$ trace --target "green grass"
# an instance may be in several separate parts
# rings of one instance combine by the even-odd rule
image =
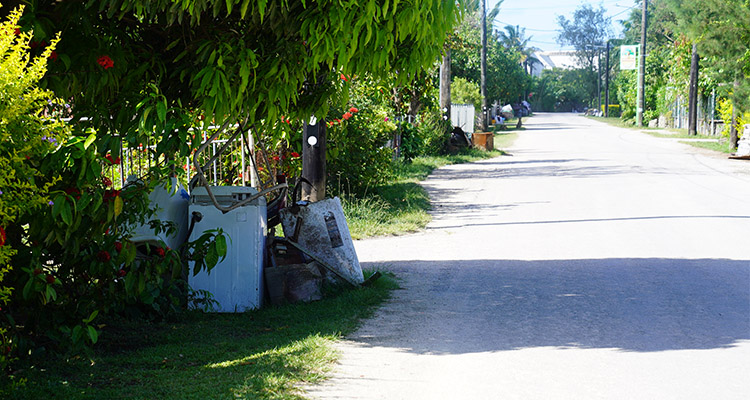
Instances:
[[[605,122],[611,125],[625,128],[636,129],[652,136],[660,138],[683,139],[708,139],[716,141],[682,141],[680,142],[694,147],[703,148],[723,153],[734,153],[735,149],[731,147],[725,137],[721,136],[703,135],[689,135],[686,129],[673,129],[638,127],[624,122],[618,118],[612,117],[607,118],[595,117],[588,117],[596,120]],[[671,133],[662,133],[666,130]]]
[[[731,146],[727,140],[721,140],[717,142],[711,142],[689,141],[680,141],[682,143],[690,145],[694,147],[703,148],[723,153],[729,154],[733,153],[737,150]]]
[[[85,359],[60,360],[48,359],[14,371],[13,380],[17,387],[0,386],[0,398],[7,399],[214,399],[304,399],[299,384],[323,381],[337,356],[331,345],[336,340],[354,330],[361,319],[369,316],[397,285],[389,273],[370,287],[339,292],[318,302],[267,308],[240,314],[205,314],[193,311],[177,322],[150,323],[144,322],[116,322],[106,328],[92,361]]]
[[[468,149],[455,155],[417,157],[409,163],[398,163],[395,167],[395,177],[391,183],[375,187],[362,197],[347,195],[342,197],[342,203],[352,237],[358,239],[380,236],[399,235],[418,231],[424,228],[432,219],[428,212],[431,206],[428,195],[418,182],[424,179],[435,169],[446,165],[471,162],[500,156],[506,153],[498,150],[486,151],[475,149]],[[495,134],[496,148],[507,148],[517,134],[512,132]],[[500,136],[502,145],[497,144]]]

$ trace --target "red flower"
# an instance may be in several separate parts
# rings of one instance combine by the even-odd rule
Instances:
[[[14,32],[14,33],[16,36],[20,35],[21,31],[20,28],[16,28]]]
[[[155,251],[156,254],[163,258],[165,255],[165,251],[164,249],[160,247],[156,247],[154,251]]]
[[[111,255],[106,250],[102,250],[97,253],[97,260],[101,262],[107,262],[111,260]]]
[[[342,117],[345,120],[347,120],[353,116],[353,114],[349,112],[347,112],[343,114]]]
[[[349,81],[348,80],[344,74],[342,73],[340,76],[341,79],[345,81]]]
[[[348,110],[352,113],[355,113],[359,111],[357,108],[353,107],[352,107]]]
[[[97,60],[97,63],[105,69],[105,70],[114,67],[114,63],[112,59],[108,56],[106,55],[102,55],[104,56],[100,56]]]
[[[72,187],[71,188],[67,188],[64,190],[66,194],[70,195],[71,196],[75,196],[76,200],[80,199],[80,195],[81,193],[79,189]]]
[[[122,250],[123,246],[121,242],[117,241],[114,245],[116,251],[119,252]]]
[[[294,158],[298,158],[300,157],[299,153],[295,152],[291,152],[290,156]]]
[[[39,275],[43,273],[43,270],[39,268],[35,268],[37,269],[34,269],[33,273],[35,276]]]
[[[107,177],[103,177],[102,179],[102,183],[103,183],[105,187],[108,187],[112,185],[112,181]]]
[[[55,280],[54,276],[50,275],[47,275],[45,278],[47,283],[49,284],[53,284],[55,281]]]
[[[118,190],[106,190],[103,196],[104,201],[108,201],[120,195],[120,191]]]
[[[58,57],[58,54],[53,50],[50,55],[49,58],[53,60],[53,61],[57,61]]]
[[[120,165],[121,163],[121,158],[119,157],[117,157],[113,162],[114,165]]]
[[[2,246],[5,244],[6,240],[6,233],[3,227],[0,227],[0,246]]]
[[[279,156],[273,156],[272,159],[274,161],[278,161],[280,160]]]
[[[117,276],[120,277],[124,277],[127,273],[124,269],[120,269],[117,273]]]

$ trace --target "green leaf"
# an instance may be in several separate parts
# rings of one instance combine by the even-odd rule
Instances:
[[[156,105],[157,111],[157,115],[160,121],[164,122],[165,120],[166,122],[166,117],[167,109],[166,98],[162,98],[162,101],[157,103]]]
[[[79,343],[83,334],[83,328],[79,325],[78,325],[73,328],[72,335],[72,342],[75,344]]]
[[[98,336],[99,334],[97,331],[93,326],[89,325],[87,327],[88,335],[94,345],[98,340]]]
[[[60,215],[64,223],[68,226],[72,224],[72,214],[70,205],[68,201],[67,200],[63,200],[61,208]]]
[[[226,238],[223,234],[219,234],[215,237],[216,249],[217,255],[222,258],[222,261],[225,257],[227,252],[227,247]]]
[[[94,310],[89,316],[89,317],[83,320],[84,323],[88,324],[96,318],[96,315],[97,317],[99,311],[98,310]]]
[[[96,140],[97,136],[95,131],[88,136],[84,143],[84,148],[86,148],[86,149]],[[88,132],[90,130],[87,130],[87,134]]]

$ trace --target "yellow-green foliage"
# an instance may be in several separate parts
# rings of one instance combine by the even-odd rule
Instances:
[[[730,133],[733,105],[732,101],[729,99],[720,99],[718,103],[718,108],[721,118],[724,122],[722,133],[723,136],[728,137]],[[743,136],[745,124],[750,124],[750,111],[737,116],[737,126],[738,138]]]
[[[47,60],[60,38],[55,38],[39,57],[32,59],[29,54],[29,43],[33,32],[20,32],[18,22],[23,10],[22,6],[10,13],[8,19],[0,24],[0,172],[0,226],[3,236],[9,231],[18,231],[12,225],[21,213],[47,204],[49,200],[46,195],[51,182],[39,188],[35,182],[40,175],[37,163],[45,155],[56,148],[59,143],[67,134],[65,126],[60,122],[44,117],[46,107],[55,102],[51,92],[40,89],[37,84],[46,72]],[[10,237],[4,237],[0,248],[0,305],[5,304],[10,294],[10,288],[3,283],[3,276],[11,270],[10,259],[15,253]]]

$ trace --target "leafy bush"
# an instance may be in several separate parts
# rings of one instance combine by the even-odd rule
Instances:
[[[481,105],[482,97],[481,97],[479,85],[466,79],[460,77],[456,77],[451,84],[451,99],[454,104],[473,104],[478,113],[481,109]]]
[[[1,336],[0,367],[6,367],[13,357],[40,354],[48,351],[87,352],[98,340],[101,315],[117,313],[162,316],[180,309],[185,295],[185,283],[178,279],[182,274],[182,262],[178,249],[170,249],[162,245],[137,247],[129,239],[135,226],[146,223],[153,213],[149,206],[149,193],[159,182],[152,176],[117,190],[108,176],[121,160],[100,153],[95,144],[98,135],[92,130],[76,133],[58,117],[68,109],[63,102],[38,86],[58,39],[53,40],[37,57],[31,57],[29,42],[33,32],[21,32],[17,25],[22,9],[17,9],[0,26],[0,167],[5,171],[0,177],[0,331]],[[212,268],[222,247],[210,243],[222,243],[214,231],[188,247],[187,256],[206,268]],[[174,229],[158,221],[151,221],[156,232]]]

